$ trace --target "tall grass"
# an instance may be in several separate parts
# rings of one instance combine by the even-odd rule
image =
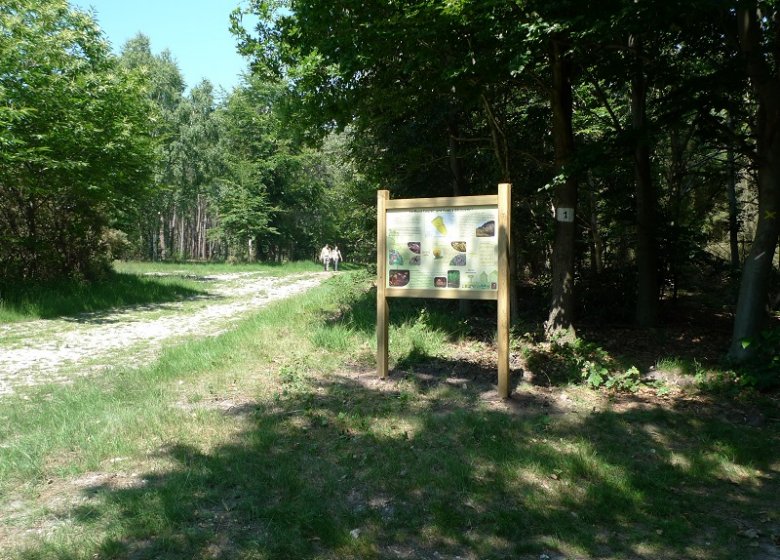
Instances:
[[[115,261],[113,271],[103,278],[94,281],[66,280],[50,283],[0,283],[0,324],[73,315],[132,305],[172,302],[200,296],[207,294],[207,286],[203,282],[211,275],[237,273],[258,273],[271,276],[283,276],[296,273],[317,272],[322,268],[316,263],[306,261],[278,264],[171,263],[131,262]],[[345,270],[358,268],[347,265]]]
[[[0,323],[6,323],[77,315],[81,313],[99,311],[121,306],[179,301],[207,294],[202,284],[189,279],[178,277],[140,277],[135,274],[121,273],[113,273],[98,281],[90,282],[73,280],[42,284],[19,284],[0,286]]]
[[[293,273],[318,271],[322,269],[321,265],[312,261],[299,261],[280,263],[237,263],[233,264],[227,263],[203,262],[165,262],[115,261],[113,266],[117,271],[130,274],[157,274],[194,275],[198,276],[203,275],[254,272],[261,272],[271,275],[285,275]],[[348,266],[346,270],[357,268]]]

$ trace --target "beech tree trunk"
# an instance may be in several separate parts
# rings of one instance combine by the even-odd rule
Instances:
[[[457,138],[459,137],[459,129],[457,115],[450,115],[447,127],[448,129],[448,154],[449,164],[452,175],[452,195],[456,197],[464,195],[466,191],[466,187],[465,178],[463,172],[462,159],[459,154]],[[472,307],[471,300],[464,299],[460,299],[458,303],[458,311],[460,315],[465,317],[470,316]]]
[[[466,184],[463,170],[462,159],[460,156],[457,139],[460,133],[456,115],[450,117],[448,124],[448,152],[450,169],[452,173],[452,192],[453,196],[462,196],[466,191]]]
[[[729,234],[730,260],[732,268],[737,271],[740,265],[740,259],[738,239],[739,228],[738,217],[739,210],[737,200],[737,179],[736,158],[734,148],[730,145],[728,148],[728,163],[729,177],[727,185],[727,189],[729,206]],[[733,131],[733,123],[730,122],[731,127]]]
[[[576,335],[573,324],[574,316],[574,246],[576,230],[577,183],[567,166],[571,161],[574,154],[574,142],[572,125],[573,103],[572,99],[571,66],[566,47],[560,37],[554,37],[550,45],[550,62],[552,74],[551,105],[553,120],[552,128],[555,154],[555,165],[556,175],[563,176],[557,183],[555,190],[555,235],[552,258],[552,299],[550,311],[545,327],[547,338],[573,340]],[[572,214],[565,217],[558,215],[559,209],[566,209]]]
[[[634,68],[631,83],[631,100],[632,126],[635,137],[634,142],[637,234],[636,259],[637,263],[637,290],[636,323],[641,327],[651,327],[656,324],[658,313],[658,265],[656,223],[656,212],[657,196],[652,178],[646,111],[647,85],[641,60],[642,55],[640,40],[633,36],[629,39],[629,47],[634,57]]]
[[[167,255],[166,250],[165,227],[165,220],[162,214],[163,213],[159,213],[159,256],[161,261],[166,260]]]
[[[756,9],[741,8],[738,12],[738,36],[747,67],[747,72],[758,102],[755,131],[757,136],[757,147],[755,156],[758,180],[758,221],[754,241],[744,263],[729,357],[739,363],[753,355],[755,345],[744,345],[743,341],[748,340],[759,334],[766,321],[770,278],[774,254],[780,230],[778,223],[780,212],[780,78],[777,65],[767,60],[762,49],[765,40],[771,40],[764,36]],[[774,51],[780,53],[777,36],[778,18],[776,13],[774,20],[767,17],[766,21],[774,23]]]
[[[590,237],[590,260],[591,274],[596,275],[600,275],[603,270],[603,242],[599,228],[599,225],[595,194],[591,191],[588,197],[589,209],[588,207],[591,234]]]
[[[688,198],[685,186],[685,181],[687,173],[684,157],[688,143],[688,137],[682,134],[675,126],[669,129],[670,159],[667,177],[670,194],[668,209],[671,219],[668,236],[667,267],[664,271],[659,270],[659,280],[662,286],[671,281],[672,286],[672,299],[677,302],[681,264],[685,259],[684,253],[679,246],[681,234],[684,228],[683,221],[683,210]],[[660,290],[660,296],[664,294],[663,286]]]

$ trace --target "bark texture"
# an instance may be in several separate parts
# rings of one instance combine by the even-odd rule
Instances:
[[[656,225],[656,214],[657,195],[652,178],[646,111],[648,86],[642,63],[642,54],[641,41],[636,37],[630,37],[629,46],[634,61],[631,84],[631,105],[634,142],[637,236],[636,258],[637,262],[637,290],[636,323],[641,327],[652,327],[657,323],[659,290],[658,283],[658,259]]]
[[[567,166],[571,161],[575,151],[572,125],[573,103],[572,99],[571,66],[565,43],[560,36],[552,39],[550,47],[550,61],[552,73],[551,106],[553,118],[553,133],[556,175],[563,177],[555,186],[555,208],[571,208],[576,217],[578,185]],[[552,299],[550,311],[545,327],[547,338],[571,339],[575,337],[574,324],[574,246],[576,230],[576,219],[571,221],[555,220],[555,236],[552,260]]]
[[[780,77],[777,63],[768,59],[763,48],[768,40],[777,43],[778,14],[766,19],[767,24],[775,27],[771,40],[761,27],[759,14],[756,9],[743,8],[738,11],[738,36],[748,75],[758,103],[755,128],[757,139],[755,159],[758,179],[758,221],[754,241],[744,263],[729,357],[738,362],[748,359],[753,352],[753,347],[742,342],[759,334],[766,321],[770,279],[774,254],[778,242],[780,211]],[[773,50],[777,53],[779,45],[775,44]]]

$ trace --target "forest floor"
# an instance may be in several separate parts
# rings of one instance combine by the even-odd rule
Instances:
[[[232,322],[276,300],[300,293],[319,284],[327,276],[322,273],[301,273],[290,276],[271,276],[264,272],[211,273],[194,279],[208,288],[204,294],[180,301],[138,305],[51,319],[4,324],[0,328],[0,395],[13,393],[15,388],[57,382],[68,382],[76,377],[91,374],[116,365],[116,355],[121,353],[124,364],[132,367],[151,362],[158,354],[163,345],[186,336],[213,336],[226,330]],[[176,276],[180,271],[150,272],[149,276]]]
[[[375,293],[364,271],[325,274],[313,271],[275,276],[252,271],[200,273],[205,293],[181,301],[0,326],[0,364],[15,351],[47,344],[54,357],[31,362],[14,377],[4,373],[11,391],[0,400],[0,559],[144,559],[477,560],[780,560],[780,395],[744,389],[717,363],[729,339],[726,314],[701,315],[693,305],[678,305],[665,316],[665,328],[649,331],[595,324],[581,328],[582,345],[569,350],[539,341],[532,319],[512,331],[512,399],[502,400],[497,394],[494,308],[474,306],[472,318],[462,320],[446,302],[393,301],[389,377],[378,379],[375,366]],[[618,373],[636,368],[642,379],[627,390],[588,387],[581,374],[592,360]],[[92,352],[67,353],[90,343]]]

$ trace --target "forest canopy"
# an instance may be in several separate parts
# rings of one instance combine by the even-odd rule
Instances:
[[[463,0],[457,1],[253,0],[225,16],[250,67],[240,86],[227,93],[207,82],[186,85],[172,52],[155,53],[148,38],[140,33],[113,55],[92,16],[69,6],[66,0],[8,0],[0,8],[0,283],[98,277],[115,257],[160,260],[284,261],[315,258],[324,243],[339,244],[347,260],[369,263],[375,259],[375,191],[387,187],[394,197],[491,194],[499,182],[513,183],[513,278],[515,299],[531,290],[546,298],[545,331],[549,339],[571,339],[578,321],[623,321],[647,328],[662,324],[664,303],[709,288],[716,277],[722,303],[735,310],[730,357],[745,360],[778,308],[777,248],[780,208],[780,7],[776,1],[660,1],[609,0],[605,2]],[[575,222],[556,222],[557,207],[577,209]]]
[[[289,107],[310,135],[325,135],[334,129],[352,128],[352,155],[374,184],[389,186],[395,196],[479,194],[493,190],[500,180],[514,183],[515,280],[549,283],[550,305],[546,328],[549,337],[573,338],[575,318],[604,307],[605,297],[642,327],[658,325],[661,300],[692,288],[703,267],[729,270],[740,283],[730,357],[743,360],[750,351],[746,342],[766,327],[769,308],[776,307],[777,271],[773,264],[777,244],[780,201],[780,8],[775,1],[606,2],[465,0],[457,2],[318,0],[253,0],[248,11],[261,18],[255,30],[240,30],[241,11],[233,15],[243,52],[252,58],[254,74],[287,83]],[[556,207],[575,208],[578,219],[572,223],[554,221]]]

